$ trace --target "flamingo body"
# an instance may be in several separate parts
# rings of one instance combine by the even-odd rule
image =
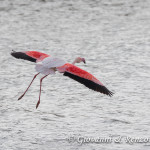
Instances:
[[[42,61],[43,66],[48,67],[46,68],[51,68],[63,66],[63,65],[67,63],[63,60],[58,58],[48,57],[46,58]]]
[[[58,58],[48,57],[46,57],[46,58],[42,60],[42,61],[37,63],[35,68],[37,72],[47,75],[50,74],[55,74],[56,68],[62,66],[66,63],[65,61]]]

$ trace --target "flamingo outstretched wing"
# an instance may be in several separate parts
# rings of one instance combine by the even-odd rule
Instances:
[[[84,85],[90,89],[91,89],[98,92],[105,94],[109,96],[112,96],[113,94],[113,92],[109,91],[102,83],[91,74],[84,70],[74,65],[67,63],[69,64],[67,64],[64,66],[63,66],[65,69],[64,76],[66,76],[77,81],[78,82]]]
[[[37,62],[41,61],[45,58],[50,56],[50,55],[43,53],[35,51],[28,51],[20,52],[12,51],[11,55],[16,58],[18,59],[22,59],[27,60],[33,62]]]

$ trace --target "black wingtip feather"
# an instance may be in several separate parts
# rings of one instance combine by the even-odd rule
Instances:
[[[27,55],[23,52],[16,52],[13,50],[12,49],[11,55],[16,58],[18,59],[22,59],[27,60],[32,62],[36,62],[36,59],[31,57]]]
[[[98,92],[105,94],[111,97],[111,95],[112,97],[114,93],[110,91],[104,86],[98,84],[90,80],[83,78],[80,77],[75,75],[68,72],[66,72],[65,71],[64,76],[67,76],[73,79],[82,84],[83,84],[90,89],[91,89]]]

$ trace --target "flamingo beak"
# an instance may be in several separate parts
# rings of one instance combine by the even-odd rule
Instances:
[[[86,62],[84,58],[82,58],[82,60],[86,65]]]

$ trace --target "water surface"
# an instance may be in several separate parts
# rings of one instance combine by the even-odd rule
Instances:
[[[150,30],[150,0],[118,0],[102,0],[98,1],[94,0],[78,0],[74,1],[62,0],[63,1],[55,0],[36,1],[30,0],[0,0],[0,64],[1,68],[0,75],[0,98],[1,102],[0,109],[0,149],[15,150],[29,150],[41,149],[46,150],[50,149],[55,150],[68,150],[72,149],[89,150],[101,149],[106,150],[123,150],[128,149],[145,150],[149,149],[150,143],[138,143],[130,144],[125,142],[125,137],[146,138],[150,138],[150,93]],[[41,103],[37,111],[35,108],[38,98],[39,86],[39,80],[42,76],[37,78],[26,95],[20,102],[16,100],[23,92],[32,79],[35,73],[34,67],[34,63],[21,60],[17,60],[11,57],[10,53],[12,49],[17,51],[36,50],[61,58],[71,63],[76,57],[80,56],[86,59],[87,64],[78,64],[78,66],[94,74],[106,87],[116,93],[112,98],[92,91],[72,80],[60,74],[49,76],[43,80],[43,89],[41,99]],[[117,144],[113,141],[112,143],[92,143],[80,144],[79,141],[68,142],[68,138],[90,137],[93,138],[104,137],[109,138],[110,135],[114,139],[120,136],[123,138],[122,143]]]

